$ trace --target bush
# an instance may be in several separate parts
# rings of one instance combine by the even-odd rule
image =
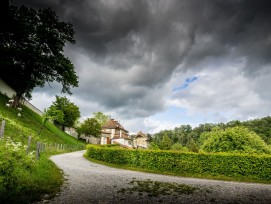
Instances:
[[[23,195],[27,185],[31,185],[31,171],[34,169],[35,159],[32,151],[29,155],[26,155],[26,147],[20,143],[16,143],[7,138],[4,139],[0,140],[0,202],[14,202],[13,199],[19,194]]]
[[[158,145],[156,143],[152,142],[150,142],[150,144],[149,149],[154,150],[159,150],[160,149]]]
[[[237,180],[244,180],[248,179],[256,181],[271,181],[271,156],[267,155],[230,154],[226,153],[220,153],[212,154],[168,151],[156,150],[143,150],[145,151],[137,150],[118,149],[108,148],[102,148],[92,145],[87,145],[87,156],[94,159],[114,164],[131,167],[140,168],[156,172],[167,173],[172,173],[183,176],[188,175],[204,177],[225,177]]]
[[[216,129],[208,133],[205,133],[204,136],[206,139],[203,144],[201,148],[203,151],[208,152],[227,152],[250,153],[270,153],[270,151],[268,147],[262,139],[254,132],[248,130],[247,128],[243,127],[234,127],[232,128],[228,128],[224,130],[220,129]]]
[[[189,151],[188,148],[183,146],[179,143],[176,143],[171,146],[171,150],[179,151],[188,152]]]

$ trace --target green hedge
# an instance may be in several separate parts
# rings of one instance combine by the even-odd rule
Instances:
[[[271,182],[271,156],[267,155],[230,154],[226,153],[217,153],[213,154],[180,152],[153,150],[133,150],[110,148],[104,148],[93,145],[87,145],[87,156],[90,158],[114,164],[145,169],[151,171],[173,173],[179,175],[202,175],[202,177],[206,176],[232,178],[236,178],[236,180],[246,180],[247,177],[250,180]]]

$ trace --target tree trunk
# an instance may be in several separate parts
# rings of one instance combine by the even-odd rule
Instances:
[[[42,124],[42,125],[38,133],[38,135],[40,135],[42,130],[43,130],[43,129],[45,125],[48,120],[47,117]]]
[[[22,97],[22,95],[19,95],[18,92],[14,98],[14,102],[13,100],[11,107],[16,108],[20,107],[20,100]]]

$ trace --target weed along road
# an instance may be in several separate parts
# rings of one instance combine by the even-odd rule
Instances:
[[[84,151],[69,153],[60,155],[52,156],[51,159],[57,166],[63,170],[66,179],[60,193],[50,200],[44,199],[41,203],[95,203],[175,203],[264,203],[271,203],[271,185],[248,183],[230,182],[200,179],[187,178],[161,175],[118,169],[109,167],[91,162],[83,157]]]

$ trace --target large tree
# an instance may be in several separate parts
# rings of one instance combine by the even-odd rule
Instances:
[[[99,112],[94,112],[93,114],[95,119],[99,122],[102,127],[110,118],[110,116],[103,114],[105,113]]]
[[[62,126],[63,131],[64,129],[64,127],[73,127],[76,121],[80,116],[80,111],[78,106],[71,102],[70,101],[68,98],[64,97],[56,96],[56,102],[55,100],[51,106],[50,105],[49,111],[50,109],[62,111],[64,116],[62,121],[62,119],[59,120],[58,118],[55,119],[55,123]]]
[[[85,134],[87,136],[99,137],[101,134],[101,126],[99,122],[94,118],[86,118],[88,119],[84,120],[78,129],[79,135],[81,134]]]
[[[73,26],[69,23],[60,21],[55,12],[49,8],[36,10],[25,6],[14,6],[6,3],[4,8],[2,7],[1,12],[0,46],[0,68],[1,78],[14,88],[17,94],[15,98],[15,107],[22,97],[31,98],[31,92],[36,87],[43,87],[47,81],[47,83],[56,81],[62,84],[62,92],[71,94],[70,87],[78,87],[78,78],[76,75],[74,66],[68,58],[64,56],[63,49],[66,43],[75,43]]]

